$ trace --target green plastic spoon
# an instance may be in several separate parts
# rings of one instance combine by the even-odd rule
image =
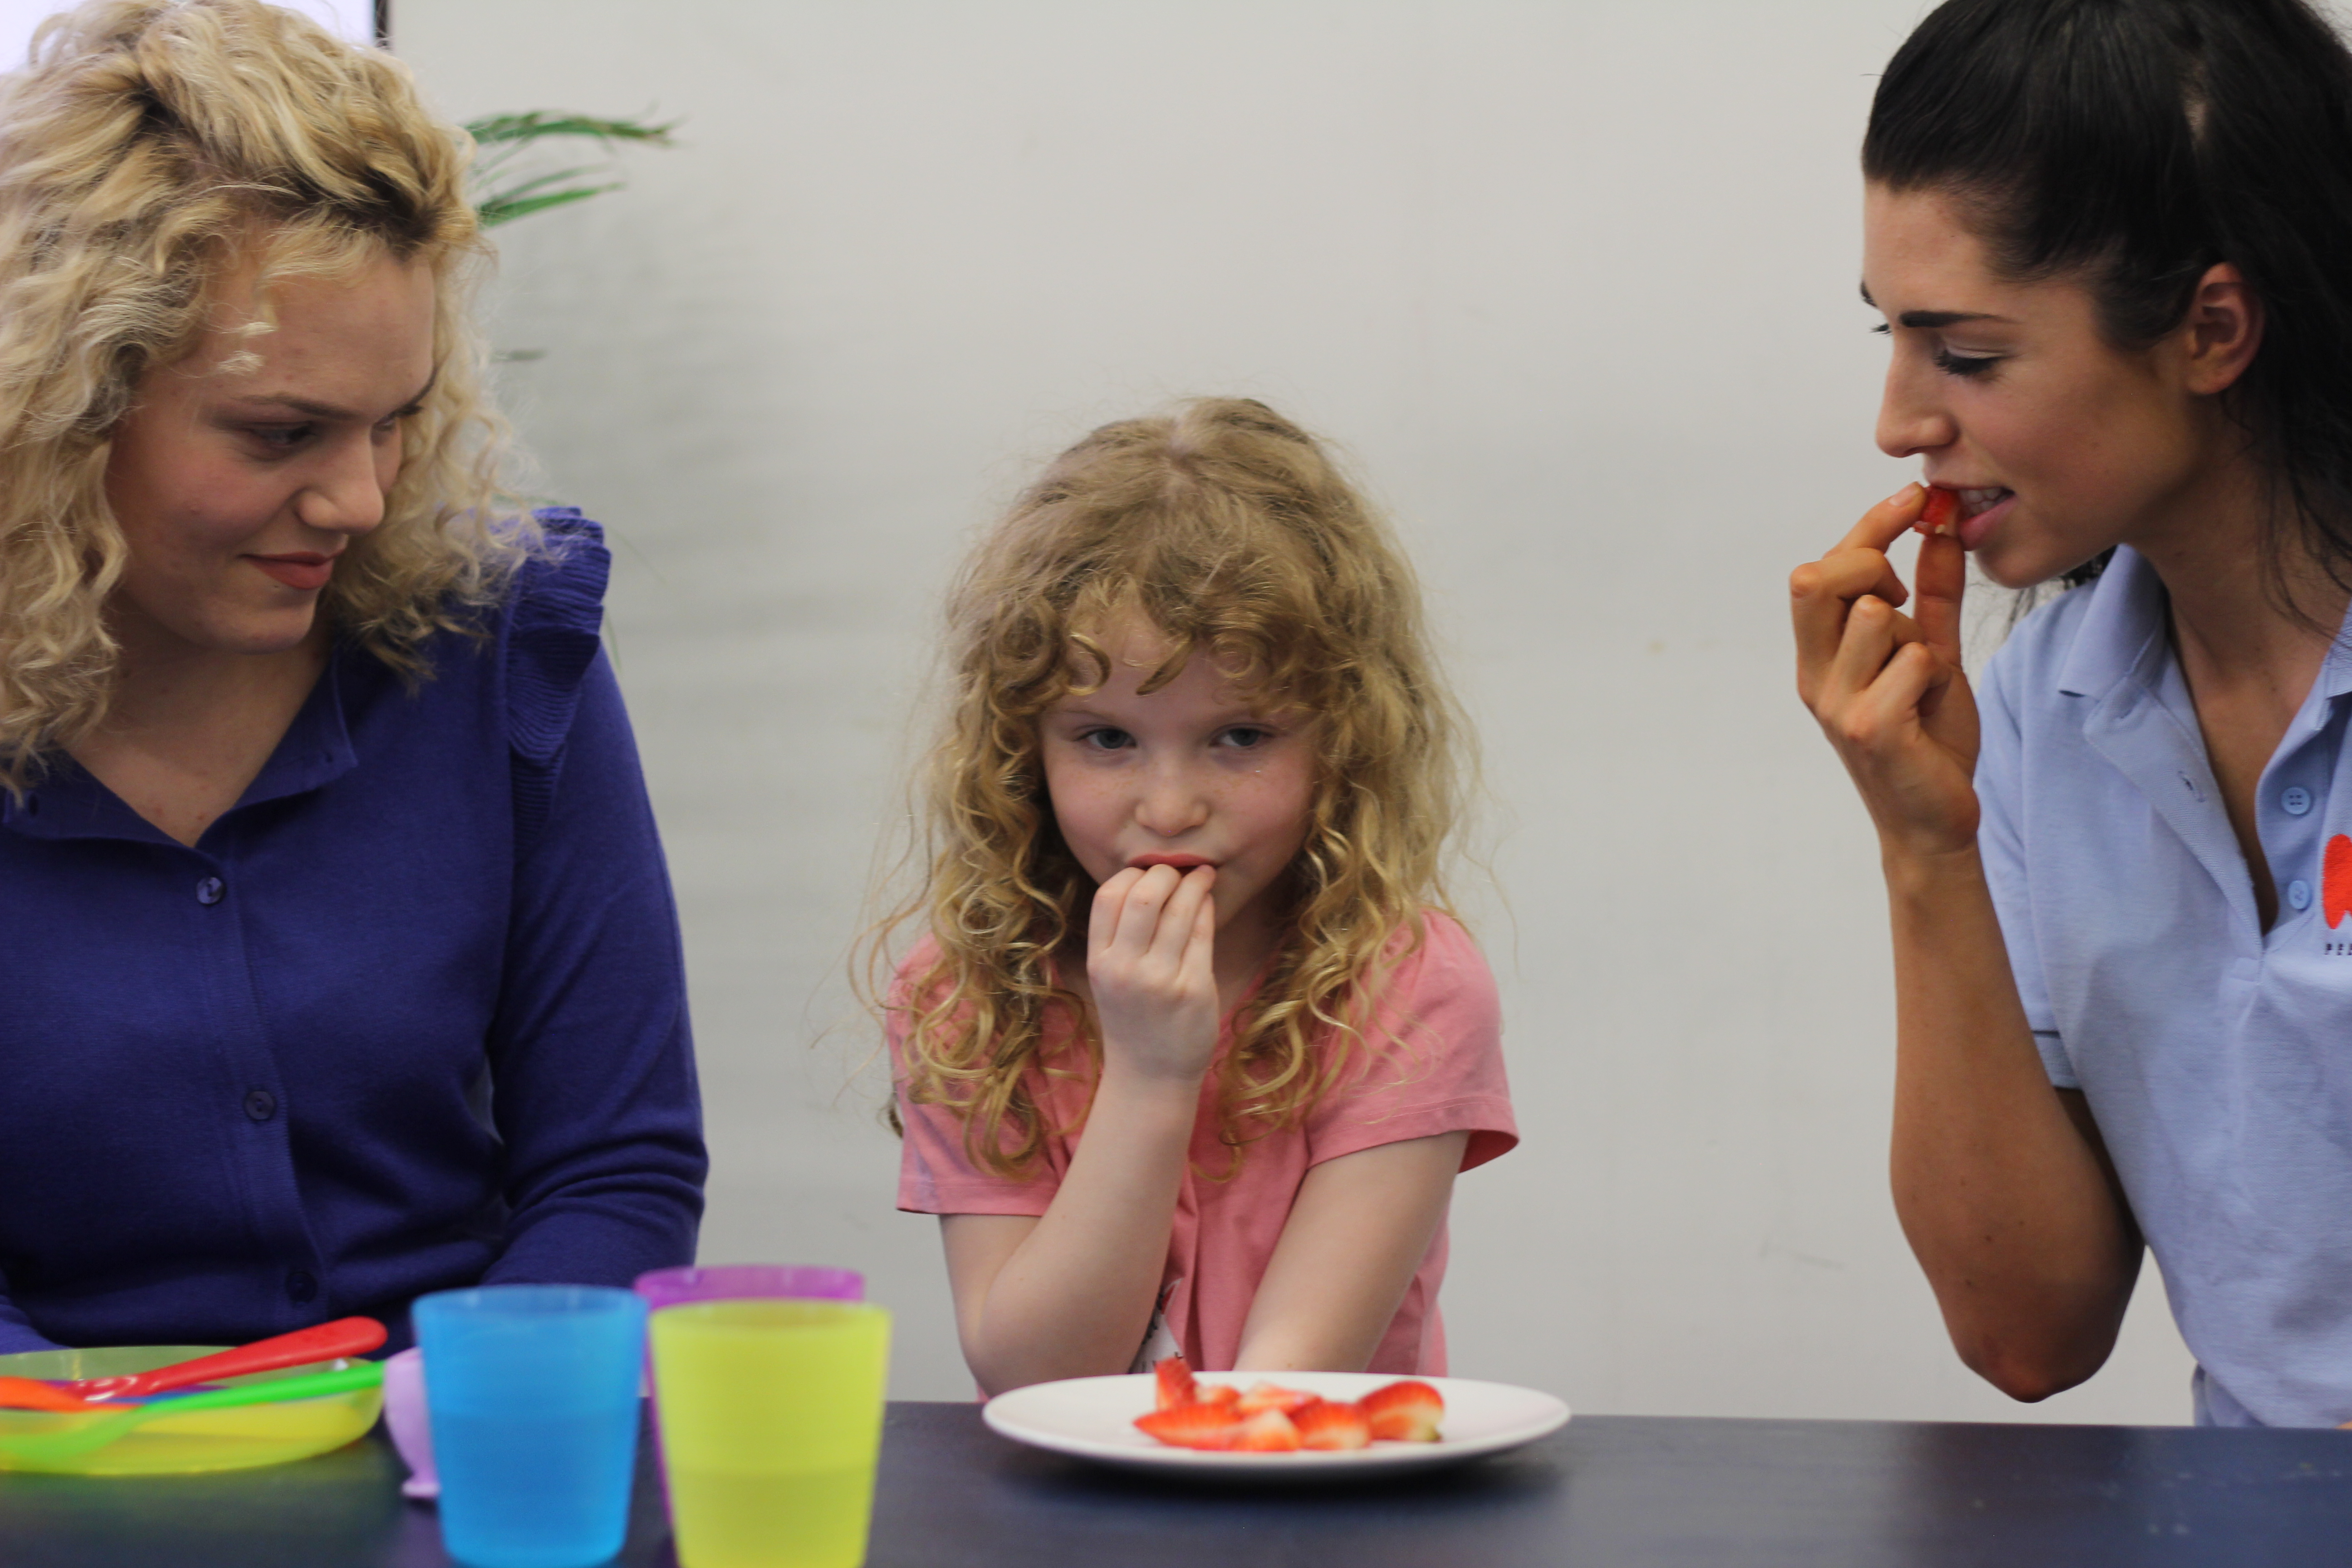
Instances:
[[[151,1420],[204,1411],[331,1395],[379,1386],[383,1377],[381,1363],[363,1363],[348,1368],[267,1381],[182,1396],[160,1399],[148,1405],[121,1407],[68,1430],[51,1433],[0,1435],[0,1455],[47,1463],[72,1458],[102,1447]]]

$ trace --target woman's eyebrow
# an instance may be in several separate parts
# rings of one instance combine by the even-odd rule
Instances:
[[[234,399],[248,407],[269,407],[282,409],[311,418],[356,422],[367,416],[359,412],[334,405],[282,394],[264,394]],[[412,412],[421,405],[437,383],[437,370],[414,397],[402,406],[400,413]]]
[[[1897,323],[1909,330],[1935,331],[1967,322],[1991,321],[2014,324],[2013,319],[1985,312],[1913,310],[1903,312],[1897,319]],[[1878,308],[1865,284],[1859,289],[1864,303],[1874,309]]]

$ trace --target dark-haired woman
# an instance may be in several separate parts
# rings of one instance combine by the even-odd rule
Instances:
[[[1801,692],[1843,759],[1876,824],[1890,896],[1898,996],[1894,1184],[1898,1211],[1964,1360],[2014,1397],[2035,1400],[2090,1377],[2110,1352],[2147,1246],[2155,1253],[2198,1370],[2194,1407],[2202,1423],[2319,1425],[2352,1419],[2352,751],[2346,743],[2352,652],[2342,633],[2352,572],[2352,55],[2302,0],[1950,0],[1904,45],[1879,87],[1867,139],[1864,289],[1893,340],[1878,443],[1958,497],[1958,516],[1929,524],[1908,593],[1884,552],[1929,510],[1917,485],[1873,508],[1837,547],[1791,577]],[[2021,624],[1973,687],[1958,658],[1965,552],[1997,584],[2076,584]]]

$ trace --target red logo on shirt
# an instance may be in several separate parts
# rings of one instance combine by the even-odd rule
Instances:
[[[2330,838],[2326,846],[2323,870],[2323,908],[2329,929],[2334,929],[2348,914],[2352,914],[2352,837],[2339,834]]]

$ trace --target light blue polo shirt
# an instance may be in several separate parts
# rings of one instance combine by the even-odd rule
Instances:
[[[2084,1091],[2167,1285],[2179,1329],[2200,1365],[2193,1390],[2200,1424],[2330,1426],[2352,1418],[2352,763],[2345,748],[2352,656],[2340,638],[2259,784],[2258,829],[2281,898],[2277,923],[2263,932],[2242,854],[2226,816],[2183,677],[2166,637],[2165,590],[2147,563],[2121,548],[2102,577],[2029,616],[1990,663],[1982,680],[1981,847],[2017,983],[2052,1081]]]

